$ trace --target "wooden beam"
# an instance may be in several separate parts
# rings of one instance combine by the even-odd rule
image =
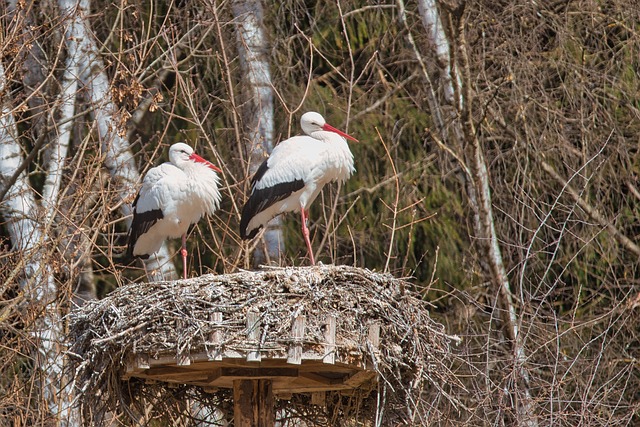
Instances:
[[[271,380],[261,379],[255,380],[237,380],[233,382],[234,394],[234,427],[271,427],[275,425],[274,397]]]
[[[329,385],[336,385],[344,382],[342,381],[351,377],[346,375],[336,378],[330,378],[316,373],[310,372],[299,372],[300,377],[313,381],[320,384]]]
[[[349,387],[354,389],[359,387],[365,383],[372,381],[377,375],[376,371],[364,370],[356,373],[344,381],[344,384]]]
[[[299,375],[298,369],[294,368],[238,368],[222,367],[211,372],[208,378],[208,382],[212,383],[222,377],[230,377],[234,380],[245,378],[250,379],[270,379],[278,377],[298,377]]]

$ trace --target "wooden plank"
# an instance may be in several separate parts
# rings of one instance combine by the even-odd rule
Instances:
[[[154,367],[147,370],[141,376],[147,378],[151,378],[164,381],[181,379],[187,381],[196,381],[208,378],[211,373],[207,370],[195,370],[177,366],[165,366],[163,367]]]
[[[149,369],[150,367],[150,359],[148,354],[138,354],[136,357],[135,368],[139,370]]]
[[[332,378],[321,375],[317,373],[311,372],[299,372],[300,377],[313,381],[320,384],[329,385],[334,385],[343,383],[343,379],[348,377],[348,375],[337,377],[339,378]]]
[[[344,384],[350,388],[358,388],[363,384],[368,382],[374,379],[377,375],[375,371],[365,370],[356,373],[347,379]]]
[[[365,369],[374,369],[380,342],[380,328],[381,328],[379,323],[372,323],[369,327],[368,331],[367,342],[368,346],[372,353],[369,357],[365,358]]]
[[[329,315],[326,320],[325,328],[324,333],[325,345],[325,349],[323,359],[322,358],[323,363],[331,364],[335,364],[336,350],[336,330],[337,320],[335,315]]]
[[[192,364],[207,362],[234,363],[238,363],[242,364],[246,363],[247,355],[246,351],[240,351],[228,348],[219,354],[219,359],[214,358],[210,351],[199,351],[194,353],[190,353],[189,357]],[[155,357],[137,355],[131,358],[131,362],[127,363],[127,373],[138,371],[152,367],[170,365],[177,365],[176,354],[164,353]],[[330,364],[345,364],[345,362],[335,356],[335,352],[323,350],[316,352],[303,348],[302,359],[302,363],[315,363],[320,362]],[[272,351],[260,349],[261,363],[264,362],[276,364],[285,363],[288,358],[288,353],[281,351]],[[363,365],[362,361],[355,359],[345,365],[352,366],[357,369],[361,369]],[[143,358],[137,361],[138,356]]]
[[[379,346],[380,342],[380,324],[378,323],[372,323],[369,327],[367,340],[373,347],[373,348],[377,350]]]
[[[215,368],[217,369],[210,370],[207,378],[207,382],[212,383],[222,377],[222,368]]]
[[[212,360],[222,360],[223,356],[222,346],[223,342],[223,334],[222,330],[223,314],[220,312],[215,312],[210,315],[211,321],[217,325],[213,332],[211,333],[210,340],[214,348],[212,354]],[[218,325],[221,327],[217,327]]]
[[[148,354],[137,354],[130,358],[126,365],[125,373],[123,377],[128,378],[149,368],[149,358]]]
[[[234,427],[270,427],[275,425],[274,398],[272,384],[270,380],[261,379],[257,380],[253,379],[248,380],[237,380],[233,382],[234,398]]]
[[[252,311],[247,313],[246,325],[247,331],[247,339],[249,343],[259,349],[261,331],[260,322],[260,314]],[[256,362],[261,360],[261,355],[259,350],[251,350],[247,352],[246,360],[250,362]]]
[[[241,378],[258,379],[269,379],[277,377],[298,377],[299,375],[298,369],[294,368],[230,368],[220,368],[215,374],[210,377],[212,382],[221,377]]]
[[[305,328],[306,316],[302,315],[298,315],[294,320],[291,333],[294,343],[289,347],[287,363],[294,364],[301,364],[302,360],[302,343],[304,338]]]
[[[189,355],[189,349],[183,348],[181,351],[179,348],[175,356],[176,364],[180,366],[187,366],[191,364],[191,361]],[[186,329],[186,325],[184,319],[177,319],[177,330],[180,331]]]

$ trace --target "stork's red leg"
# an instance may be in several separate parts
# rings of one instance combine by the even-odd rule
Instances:
[[[186,239],[186,233],[182,235],[182,246],[181,251],[183,262],[183,278],[187,280],[187,258]]]
[[[307,218],[308,214],[306,213],[304,208],[301,207],[302,227],[302,231],[307,247],[310,260],[312,265],[315,265],[315,262],[313,252],[310,241],[310,235],[309,230],[307,226]]]

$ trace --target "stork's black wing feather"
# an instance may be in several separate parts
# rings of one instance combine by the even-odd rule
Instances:
[[[256,190],[255,185],[268,170],[267,161],[265,160],[257,171],[252,180],[252,186],[253,190],[251,195],[244,206],[242,212],[240,226],[240,235],[242,239],[251,239],[256,235],[261,227],[252,230],[251,232],[247,233],[247,227],[252,218],[274,204],[289,197],[292,193],[302,189],[305,184],[302,179],[298,179],[286,182],[279,183],[275,185]]]
[[[265,159],[258,169],[254,175],[251,180],[251,186],[252,190],[254,189],[256,184],[265,174],[269,168],[268,165],[268,160],[270,159]]]
[[[133,258],[133,250],[138,238],[149,230],[155,223],[163,218],[163,213],[161,209],[155,209],[142,212],[137,212],[137,203],[141,194],[138,194],[133,204],[134,214],[128,238],[128,245],[125,257],[129,259]],[[148,256],[141,255],[140,258],[147,258]]]

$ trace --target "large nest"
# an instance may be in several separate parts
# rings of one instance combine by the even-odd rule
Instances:
[[[428,413],[432,422],[440,414],[455,378],[448,368],[451,364],[450,341],[442,326],[429,317],[426,303],[411,291],[408,283],[388,275],[346,266],[316,266],[301,268],[272,268],[257,272],[242,272],[226,275],[207,275],[188,280],[128,285],[117,289],[104,299],[91,302],[71,314],[69,337],[76,386],[80,393],[82,412],[94,422],[104,413],[127,413],[138,417],[142,410],[132,410],[132,403],[147,399],[146,404],[165,404],[199,400],[199,405],[213,405],[219,408],[229,407],[231,395],[224,390],[208,393],[196,387],[183,387],[134,379],[121,381],[128,364],[137,353],[154,356],[212,351],[210,337],[217,331],[220,338],[221,323],[212,320],[211,312],[223,313],[222,338],[216,345],[239,351],[247,348],[247,312],[259,312],[262,327],[259,348],[274,352],[286,347],[294,319],[301,314],[306,315],[306,344],[322,343],[321,329],[328,316],[336,317],[336,353],[366,361],[379,375],[376,389],[357,395],[353,393],[347,398],[337,393],[330,396],[324,408],[310,407],[308,396],[300,395],[278,403],[289,416],[313,416],[313,424],[335,424],[339,418],[374,419],[405,423],[418,423],[422,414]],[[371,324],[380,324],[380,344],[377,349],[365,343]]]

